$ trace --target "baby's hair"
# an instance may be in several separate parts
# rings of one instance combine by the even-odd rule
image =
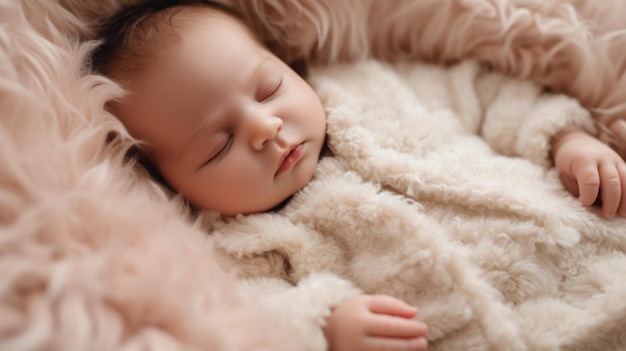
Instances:
[[[97,37],[101,42],[91,53],[89,65],[92,71],[120,80],[125,76],[140,71],[146,59],[154,57],[159,46],[175,43],[180,37],[180,32],[186,21],[194,16],[192,11],[185,12],[186,16],[182,18],[176,18],[186,6],[200,6],[210,8],[227,13],[235,17],[240,18],[234,11],[220,4],[204,0],[158,0],[156,1],[144,1],[136,5],[124,7],[102,25]]]
[[[232,9],[222,4],[206,0],[157,0],[149,1],[145,0],[135,5],[124,7],[108,20],[101,25],[97,37],[101,42],[92,52],[89,58],[89,64],[92,72],[102,74],[122,83],[126,76],[140,72],[146,60],[155,56],[156,50],[160,45],[172,44],[179,40],[181,28],[188,22],[184,21],[194,17],[192,11],[186,11],[186,17],[175,19],[186,6],[202,6],[226,13],[243,21],[242,16]],[[287,63],[300,75],[305,77],[308,72],[306,60],[302,58]],[[262,41],[254,32],[249,33],[262,43]]]

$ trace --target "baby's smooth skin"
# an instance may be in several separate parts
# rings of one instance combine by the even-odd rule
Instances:
[[[589,207],[593,205],[599,196],[602,203],[601,207],[602,215],[606,218],[613,218],[616,214],[622,217],[626,216],[626,164],[620,156],[608,146],[578,128],[566,128],[560,132],[553,138],[551,154],[554,164],[558,171],[564,185],[573,195],[577,196],[582,205]]]
[[[228,214],[262,212],[282,202],[310,181],[313,175],[325,137],[325,114],[320,101],[308,84],[284,63],[264,48],[238,20],[209,8],[193,7],[192,11],[206,11],[206,16],[196,16],[180,34],[182,39],[176,46],[161,50],[140,76],[134,78],[129,88],[132,93],[125,101],[114,106],[114,111],[136,138],[144,141],[149,157],[172,187],[181,193],[195,205]],[[415,319],[418,310],[397,299],[381,295],[359,295],[346,300],[337,307],[328,318],[323,331],[331,351],[373,350],[423,350],[427,349],[426,324]]]

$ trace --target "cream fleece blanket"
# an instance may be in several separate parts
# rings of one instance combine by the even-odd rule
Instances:
[[[329,272],[344,278],[366,293],[392,294],[420,307],[420,318],[430,325],[431,350],[626,350],[626,219],[605,220],[580,205],[562,186],[548,159],[548,140],[553,133],[565,125],[579,125],[594,131],[588,113],[574,100],[564,96],[544,94],[540,88],[527,82],[508,79],[470,62],[449,68],[419,64],[389,64],[366,62],[314,70],[311,80],[324,102],[328,115],[328,143],[333,155],[322,158],[314,180],[292,198],[286,207],[276,212],[229,219],[216,223],[212,237],[240,278],[264,277],[262,289],[284,281],[296,285],[303,279],[325,287],[328,276],[308,277],[312,272]],[[328,287],[331,297],[326,294],[303,305],[288,304],[290,309],[301,310],[300,333],[307,350],[324,350],[315,346],[321,332],[315,328],[336,302],[355,293],[351,287]],[[258,292],[251,288],[255,300],[263,300]]]

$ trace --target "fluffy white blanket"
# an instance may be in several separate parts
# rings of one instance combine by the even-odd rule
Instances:
[[[330,272],[345,278],[365,292],[392,294],[420,307],[421,317],[430,325],[429,337],[433,350],[469,350],[626,349],[626,219],[606,221],[584,209],[563,187],[547,161],[549,136],[564,125],[577,124],[591,128],[589,114],[573,99],[543,93],[539,86],[490,73],[470,61],[448,69],[420,64],[386,64],[367,62],[352,65],[340,65],[314,71],[312,81],[328,110],[328,142],[333,155],[322,158],[314,180],[278,212],[228,219],[216,224],[212,237],[241,277],[262,277],[285,280],[295,285],[314,272]],[[289,307],[301,311],[301,326],[318,325],[331,306],[354,291],[334,288],[335,299]],[[307,279],[324,286],[327,277]],[[319,330],[311,329],[311,340],[319,339]],[[494,150],[521,157],[504,157]],[[264,279],[262,287],[267,290],[270,281]]]

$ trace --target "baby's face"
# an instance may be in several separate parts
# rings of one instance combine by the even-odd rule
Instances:
[[[206,18],[197,18],[181,33],[182,43],[159,56],[131,86],[132,96],[117,108],[118,115],[135,137],[144,141],[151,159],[172,187],[197,206],[218,211],[226,215],[267,211],[281,203],[311,180],[324,141],[325,131],[325,114],[320,101],[308,84],[285,64],[256,42],[239,22],[225,15],[214,15]]]

